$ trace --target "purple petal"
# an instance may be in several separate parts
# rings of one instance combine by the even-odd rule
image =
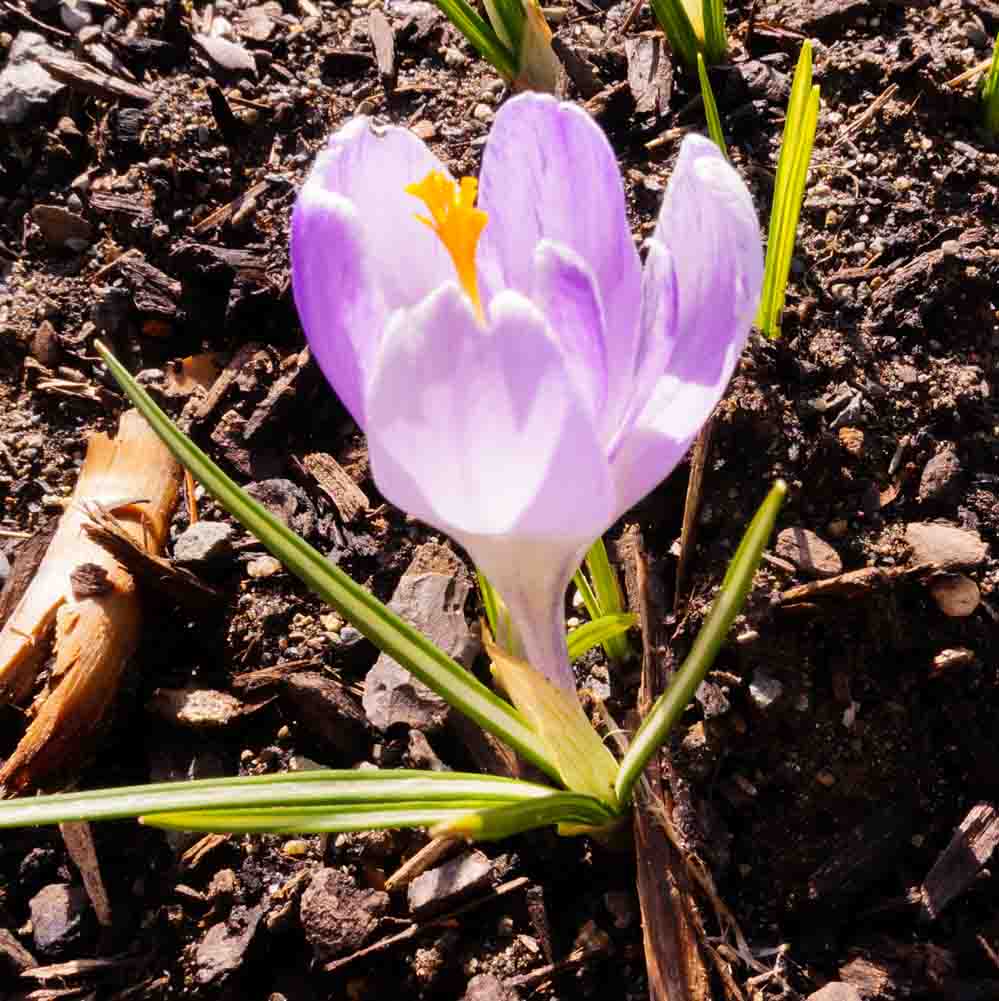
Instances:
[[[465,295],[450,283],[413,309],[393,315],[381,346],[368,394],[368,435],[373,474],[382,494],[400,508],[456,537],[506,600],[532,663],[562,685],[572,684],[563,638],[552,623],[562,623],[561,604],[577,559],[609,523],[613,512],[613,492],[608,465],[588,410],[539,311],[516,293],[502,293],[491,302],[488,328],[479,324]]]
[[[387,310],[411,306],[455,274],[446,250],[430,229],[415,217],[426,212],[420,200],[405,192],[406,185],[422,180],[431,170],[449,174],[435,155],[410,131],[397,127],[375,128],[367,118],[355,118],[333,135],[326,148],[320,153],[298,198],[306,212],[320,193],[336,193],[348,199],[356,209],[365,246],[372,262],[376,262],[378,282]],[[306,251],[326,257],[338,253],[337,246],[309,246]]]
[[[731,345],[736,342],[741,352],[758,306],[763,274],[762,241],[757,217],[748,189],[713,141],[699,135],[686,136],[667,190],[654,235],[673,255],[677,293],[677,316],[667,369],[678,378],[712,386],[719,381]]]
[[[758,221],[748,190],[713,142],[697,135],[685,138],[655,232],[643,287],[643,323],[662,323],[665,367],[635,423],[619,442],[612,458],[620,509],[627,509],[657,485],[674,468],[724,392],[747,339],[757,307],[763,272],[763,255]],[[655,243],[669,249],[670,269]],[[675,308],[667,305],[675,284]]]
[[[353,204],[342,197],[316,187],[300,196],[293,213],[291,241],[292,283],[296,307],[312,352],[330,384],[359,425],[365,427],[364,387],[374,349],[385,319],[385,310],[374,279],[370,274],[360,221]]]
[[[602,131],[582,109],[541,94],[523,94],[507,102],[498,113],[485,149],[480,180],[480,206],[491,216],[480,245],[479,265],[491,288],[513,288],[530,296],[533,285],[533,254],[538,243],[546,239],[560,244],[579,255],[593,274],[607,324],[609,425],[623,408],[630,392],[638,327],[641,275],[640,264],[627,221],[623,189],[615,155]]]
[[[593,275],[583,260],[564,246],[545,240],[540,243],[535,252],[535,282],[532,299],[544,312],[551,332],[561,347],[568,367],[585,399],[595,420],[602,418],[607,398],[607,351],[604,315]]]

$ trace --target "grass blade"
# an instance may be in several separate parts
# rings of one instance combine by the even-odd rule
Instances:
[[[422,807],[472,801],[498,804],[548,796],[554,791],[550,787],[518,780],[456,772],[420,772],[408,770],[331,770],[161,783],[0,801],[0,829],[68,821],[125,819],[154,814],[208,812],[221,808],[237,812],[268,808],[300,810],[313,807],[324,809],[418,804]]]
[[[756,324],[768,338],[774,339],[780,335],[780,317],[784,304],[792,254],[817,124],[820,96],[818,87],[812,85],[812,44],[806,41],[802,48],[795,74],[787,113],[779,158],[770,220],[763,286]]]
[[[490,26],[466,0],[435,0],[438,6],[446,16],[482,56],[490,62],[505,79],[512,81],[516,76],[518,71],[517,60],[513,52],[502,43],[496,33]]]
[[[650,0],[650,5],[656,19],[676,56],[689,68],[696,67],[696,57],[700,46],[693,26],[681,0]]]
[[[499,617],[499,603],[497,594],[491,584],[482,572],[477,571],[476,575],[487,620],[491,633],[495,636],[499,635],[498,621]]]
[[[616,790],[620,803],[627,803],[635,784],[652,754],[660,747],[692,698],[715,658],[732,624],[742,607],[749,592],[765,546],[770,536],[787,489],[784,481],[777,481],[750,523],[728,569],[719,594],[684,663],[641,725],[621,763],[616,783]]]
[[[708,63],[713,64],[723,61],[727,53],[727,42],[724,5],[723,0],[703,0],[702,9],[702,20],[704,28],[704,56]]]
[[[586,567],[589,573],[589,580],[581,571],[576,574],[575,581],[592,621],[608,615],[617,615],[624,612],[624,599],[617,574],[610,562],[603,539],[599,537],[591,547],[585,558]],[[624,630],[615,634],[602,643],[609,659],[619,663],[631,658],[632,650]]]
[[[983,80],[981,90],[981,97],[983,105],[983,125],[990,138],[999,138],[999,35],[997,35],[993,51],[991,64]]]
[[[247,494],[178,429],[102,343],[94,345],[117,382],[175,456],[197,478],[219,503],[291,571],[326,601],[382,651],[410,670],[413,675],[484,729],[498,737],[556,781],[559,773],[538,736],[527,726],[520,713],[344,573]]]
[[[704,105],[709,136],[716,144],[728,159],[727,147],[722,128],[719,113],[707,73],[704,59],[701,53],[697,55],[697,68]]]
[[[552,825],[568,825],[585,828],[603,828],[619,819],[619,815],[611,811],[595,798],[567,792],[556,792],[547,797],[527,803],[518,803],[472,812],[439,824],[430,831],[433,837],[461,837],[479,841],[504,839],[522,832]]]
[[[608,641],[625,634],[637,624],[637,617],[629,612],[609,615],[604,615],[585,623],[570,631],[567,637],[568,652],[570,661],[578,659],[600,643],[606,645]]]

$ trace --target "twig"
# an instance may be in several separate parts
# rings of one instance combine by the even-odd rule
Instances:
[[[433,839],[398,868],[385,882],[385,890],[390,892],[405,887],[418,876],[444,859],[463,843],[462,839],[447,837],[439,837]]]
[[[627,15],[619,30],[619,35],[623,36],[628,30],[633,22],[637,17],[642,7],[646,2],[646,0],[635,0],[634,4]]]
[[[18,16],[39,29],[62,38],[71,39],[73,36],[68,32],[50,25],[35,18],[26,11],[9,2],[4,2],[2,5],[4,9]]]
[[[666,835],[660,818],[672,815],[673,804],[665,764],[665,752],[653,756],[636,790],[634,820],[638,896],[642,915],[643,937],[651,1001],[710,1001],[709,975],[699,945],[701,924],[682,854]],[[626,579],[630,605],[639,617],[643,640],[642,676],[639,697],[639,713],[646,716],[659,693],[665,689],[671,669],[669,653],[660,655],[659,617],[652,614],[647,564],[640,532],[634,527],[627,532]]]
[[[988,57],[944,84],[948,87],[956,87],[961,85],[976,78],[988,70],[992,62],[992,58]]]
[[[443,916],[421,924],[413,924],[397,934],[386,937],[347,956],[327,963],[323,968],[327,972],[334,972],[357,960],[383,951],[432,929],[451,925],[455,919],[488,903],[524,888],[530,882],[528,877],[518,877],[495,888],[491,894],[472,901]]]
[[[681,534],[679,559],[676,574],[674,596],[674,613],[679,609],[689,566],[696,540],[697,526],[705,471],[713,432],[714,416],[706,421],[698,435],[693,448],[689,478],[685,501]]]
[[[869,122],[874,118],[877,113],[895,94],[898,90],[898,84],[892,83],[881,93],[859,117],[843,129],[833,144],[833,150],[842,142],[856,134]]]

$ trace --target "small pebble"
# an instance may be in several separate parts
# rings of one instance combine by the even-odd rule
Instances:
[[[930,591],[938,607],[946,616],[954,618],[963,618],[971,615],[979,605],[981,598],[979,586],[972,580],[961,574],[944,574],[934,578],[930,586]]]
[[[247,574],[252,578],[264,578],[272,576],[282,570],[282,564],[274,557],[268,555],[252,559],[247,566]]]
[[[821,771],[815,775],[816,781],[827,788],[833,786],[836,782],[836,777],[831,773],[827,771]]]

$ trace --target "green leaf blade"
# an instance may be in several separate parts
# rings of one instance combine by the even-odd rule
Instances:
[[[780,337],[780,320],[785,300],[791,260],[817,124],[820,99],[819,88],[812,84],[812,45],[807,40],[802,48],[793,81],[779,156],[769,228],[763,285],[756,324],[768,339]]]
[[[695,68],[697,53],[700,47],[693,26],[681,0],[650,0],[650,5],[658,23],[665,34],[670,45],[677,57],[689,68]]]
[[[516,78],[518,69],[515,54],[505,46],[496,33],[490,26],[466,0],[435,0],[438,6],[446,16],[482,56],[489,61],[508,82]]]
[[[637,617],[631,613],[620,613],[611,615],[604,615],[582,624],[568,633],[567,643],[570,661],[581,658],[591,649],[600,644],[606,645],[608,641],[625,634],[637,624]]]
[[[994,46],[992,59],[981,86],[981,95],[983,115],[983,125],[986,132],[993,140],[999,138],[999,35],[997,35]]]
[[[714,64],[722,62],[725,58],[727,53],[727,42],[724,5],[723,0],[703,0],[702,11],[702,16],[704,27],[704,56],[708,63]]]
[[[0,829],[70,821],[132,819],[143,815],[218,810],[248,810],[258,808],[364,807],[412,803],[486,802],[505,803],[551,795],[551,787],[511,779],[458,772],[429,773],[404,770],[327,770],[163,783],[5,800],[0,802]]]
[[[728,158],[727,147],[715,98],[709,80],[703,56],[698,52],[697,67],[709,135],[726,157]]]
[[[598,538],[587,553],[585,563],[590,580],[580,570],[574,579],[592,621],[606,616],[624,613],[624,599],[617,573],[611,564],[603,538]],[[632,651],[624,630],[613,633],[603,644],[605,652],[612,661],[621,663],[630,658]]]

